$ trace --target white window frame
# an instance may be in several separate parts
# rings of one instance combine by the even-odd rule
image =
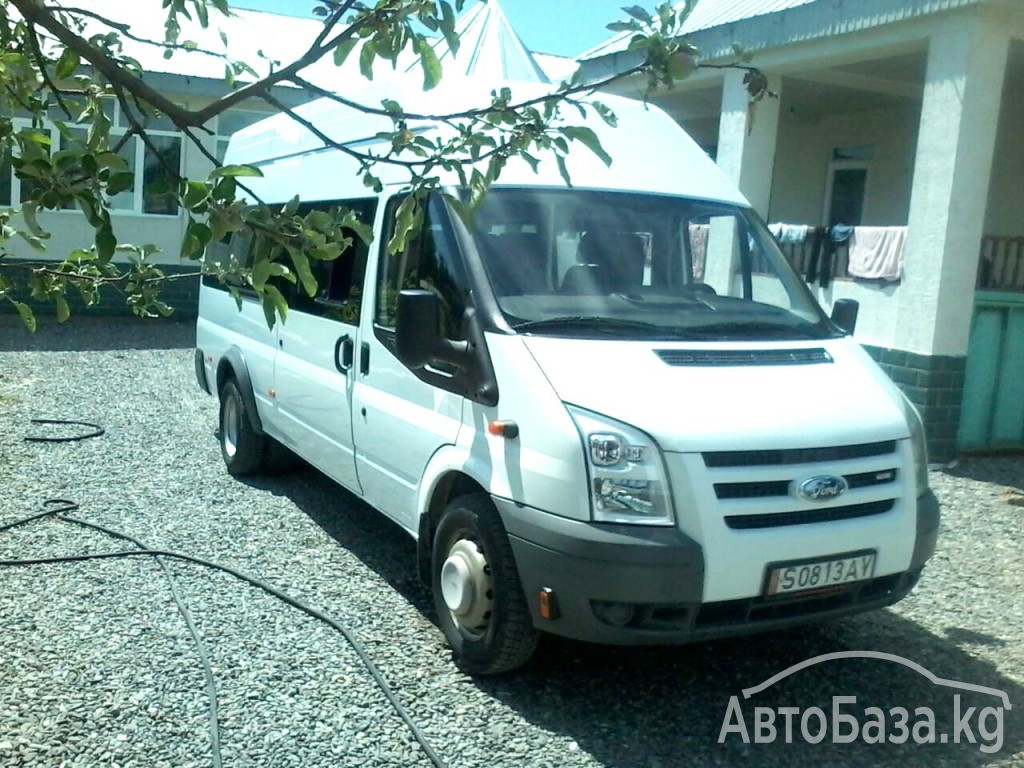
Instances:
[[[142,139],[135,135],[134,180],[132,192],[132,204],[130,208],[111,206],[111,213],[116,216],[139,217],[156,217],[167,220],[180,217],[182,213],[180,205],[175,213],[156,213],[144,211],[145,166],[146,146]],[[184,136],[181,132],[164,129],[147,129],[147,135],[176,138],[180,146],[177,174],[182,175],[185,158],[185,147]],[[112,124],[110,131],[111,146],[116,145],[120,138],[129,132],[128,125],[121,125],[121,106],[115,102],[111,102],[113,107]],[[49,133],[51,140],[51,153],[62,150],[63,138],[52,120],[46,119],[39,130]],[[11,192],[11,208],[17,208],[22,204],[21,195],[21,181],[12,169],[9,179],[0,182],[10,184]],[[15,132],[32,127],[32,119],[24,117],[13,117],[12,122]],[[74,213],[74,209],[59,209],[51,213]],[[85,130],[86,126],[78,126],[68,123],[71,128],[79,127]]]

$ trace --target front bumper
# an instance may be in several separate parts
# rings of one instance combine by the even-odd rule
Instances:
[[[925,561],[934,553],[939,524],[939,505],[930,490],[917,501],[917,535],[912,559],[906,571],[856,583],[826,594],[810,593],[703,603],[705,570],[704,549],[677,529],[590,523],[556,517],[497,497],[494,501],[508,533],[535,626],[544,631],[576,639],[607,644],[672,644],[772,630],[868,611],[894,604],[915,587]],[[541,616],[541,591],[546,591],[553,610],[550,619]]]

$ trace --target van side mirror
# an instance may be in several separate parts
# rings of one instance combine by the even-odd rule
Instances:
[[[852,335],[856,327],[859,311],[859,302],[852,299],[839,299],[834,303],[831,318],[832,322],[843,330]]]
[[[410,369],[417,370],[433,363],[445,363],[457,366],[464,365],[468,349],[468,342],[456,342],[443,338],[440,333],[440,301],[437,295],[427,290],[406,289],[399,292],[397,307],[395,337],[395,352],[400,361]]]
[[[398,296],[395,326],[395,354],[419,379],[433,385],[462,395],[476,402],[492,407],[498,403],[498,385],[481,324],[472,308],[467,308],[463,318],[467,341],[453,341],[442,336],[440,329],[440,299],[436,294],[425,290],[405,289]],[[451,367],[453,371],[442,372],[435,369],[440,365]]]

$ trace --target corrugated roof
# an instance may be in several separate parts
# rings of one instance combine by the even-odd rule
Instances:
[[[732,43],[738,43],[748,50],[787,45],[798,40],[806,40],[849,33],[962,8],[1001,0],[696,0],[697,4],[683,27],[682,34],[689,36],[700,47],[702,55],[710,59],[729,56]],[[632,36],[628,33],[621,33],[576,57],[584,65],[625,51]],[[772,23],[760,19],[772,15]],[[1010,3],[1020,3],[1024,0],[1004,0]]]
[[[778,12],[820,1],[818,0],[697,0],[697,4],[683,27],[682,33],[687,34],[759,16]],[[584,60],[596,58],[626,50],[632,33],[621,33],[579,55],[577,60]],[[679,10],[685,3],[678,3],[675,8]]]

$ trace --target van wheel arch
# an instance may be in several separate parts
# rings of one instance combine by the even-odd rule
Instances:
[[[451,471],[442,477],[435,487],[427,508],[419,519],[417,543],[417,560],[418,572],[422,582],[429,587],[432,583],[431,565],[434,536],[442,516],[451,501],[460,496],[486,493],[483,487],[470,476],[458,471]]]
[[[219,396],[226,382],[233,379],[236,383],[239,393],[250,416],[252,426],[256,434],[263,436],[264,432],[256,404],[253,386],[243,354],[238,347],[231,347],[224,355],[218,363],[216,374],[216,392]]]

